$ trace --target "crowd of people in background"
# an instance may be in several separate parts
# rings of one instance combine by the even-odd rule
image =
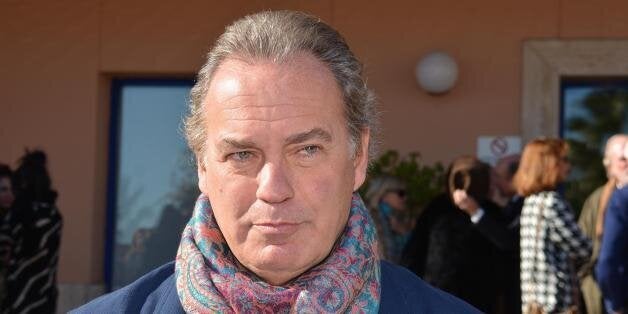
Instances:
[[[504,156],[493,167],[472,156],[462,156],[453,160],[446,173],[444,191],[425,206],[414,223],[400,223],[399,219],[407,209],[404,204],[405,186],[400,179],[390,176],[374,178],[365,196],[380,235],[382,258],[403,265],[431,284],[461,298],[485,313],[626,313],[628,306],[628,135],[619,134],[608,138],[602,161],[607,171],[608,182],[593,192],[584,203],[579,219],[563,195],[564,184],[571,170],[568,144],[562,139],[540,138],[527,143],[521,154]]]
[[[55,313],[57,300],[57,268],[62,226],[62,218],[56,206],[57,193],[52,188],[51,180],[47,168],[47,157],[43,151],[26,151],[14,172],[8,165],[0,164],[0,313]]]

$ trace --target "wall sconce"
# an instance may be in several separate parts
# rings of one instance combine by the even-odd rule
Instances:
[[[431,94],[441,94],[446,92],[453,88],[458,76],[458,67],[455,60],[447,53],[440,51],[434,51],[423,56],[416,66],[415,71],[416,80],[421,88]]]

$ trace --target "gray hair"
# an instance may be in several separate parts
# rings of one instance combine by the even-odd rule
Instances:
[[[389,192],[393,190],[397,190],[406,189],[406,184],[401,178],[391,175],[384,174],[374,178],[370,181],[368,189],[364,195],[367,202],[368,208],[373,209],[377,209],[382,198]]]
[[[603,164],[606,168],[610,167],[612,155],[614,154],[614,146],[619,145],[625,145],[624,143],[628,141],[628,135],[624,134],[613,134],[607,141],[605,145],[604,152]]]
[[[375,156],[375,138],[378,126],[375,106],[376,102],[374,94],[366,85],[363,75],[363,67],[351,51],[344,39],[338,32],[317,18],[300,12],[288,11],[266,11],[243,17],[227,27],[208,54],[207,61],[198,73],[197,81],[190,93],[190,111],[184,122],[186,136],[190,147],[198,158],[204,155],[206,137],[202,104],[209,87],[213,74],[223,61],[231,56],[250,59],[267,60],[280,64],[298,53],[309,53],[328,66],[335,78],[342,93],[345,106],[344,111],[350,137],[350,145],[355,157],[360,148],[360,137],[363,130],[370,130],[369,156]]]

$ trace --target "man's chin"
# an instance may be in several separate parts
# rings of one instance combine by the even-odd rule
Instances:
[[[306,245],[296,245],[284,244],[282,245],[267,245],[261,249],[254,260],[249,263],[244,263],[244,266],[264,279],[268,282],[275,285],[280,285],[297,277],[312,267],[320,262],[316,257],[309,258],[304,250]]]
[[[257,263],[261,268],[278,270],[283,271],[288,271],[291,269],[298,268],[298,265],[305,264],[303,261],[305,259],[306,255],[304,251],[305,247],[287,243],[283,244],[276,244],[268,245],[261,249],[257,259]]]

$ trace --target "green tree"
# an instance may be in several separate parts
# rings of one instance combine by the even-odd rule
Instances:
[[[574,207],[576,211],[580,210],[587,196],[598,187],[606,182],[606,173],[602,164],[604,144],[607,138],[616,133],[622,132],[628,106],[628,92],[624,89],[615,89],[608,88],[593,91],[586,96],[580,105],[586,111],[586,116],[576,116],[566,121],[566,127],[571,132],[567,140],[570,146],[571,152],[570,157],[572,161],[573,170],[571,178],[566,183],[566,197]]]
[[[365,195],[370,183],[370,179],[384,174],[397,176],[406,183],[407,191],[407,201],[408,207],[412,210],[414,215],[419,214],[422,209],[431,199],[444,190],[444,167],[439,162],[431,166],[422,163],[419,153],[415,152],[411,153],[404,157],[394,150],[388,150],[377,159],[370,165],[367,180],[360,190],[361,195]]]

